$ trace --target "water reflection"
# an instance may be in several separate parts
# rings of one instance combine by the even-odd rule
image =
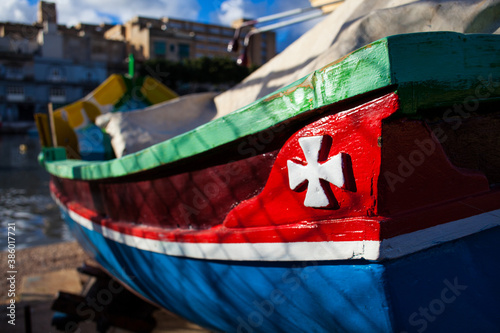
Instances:
[[[16,248],[23,248],[31,246],[53,243],[73,239],[60,215],[59,210],[51,198],[49,192],[49,176],[37,162],[37,157],[40,150],[38,138],[25,135],[10,135],[0,134],[0,238],[0,250],[5,250],[7,246],[7,227],[9,223],[15,223],[16,229],[15,235],[16,241]]]

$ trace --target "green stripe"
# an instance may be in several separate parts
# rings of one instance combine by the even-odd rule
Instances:
[[[462,102],[479,85],[478,76],[493,77],[496,82],[500,82],[500,36],[488,35],[466,35],[446,32],[442,33],[424,33],[393,36],[382,39],[362,48],[290,85],[224,117],[215,120],[184,134],[150,147],[142,151],[113,160],[101,162],[94,162],[75,160],[52,160],[41,156],[41,161],[51,174],[64,178],[90,180],[118,177],[136,173],[199,154],[249,135],[265,130],[302,113],[381,88],[396,84],[402,101],[402,115],[415,114],[418,108],[435,105],[439,103]],[[496,88],[491,97],[500,95],[500,88]]]

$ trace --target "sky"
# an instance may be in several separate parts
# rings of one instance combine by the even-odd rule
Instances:
[[[103,22],[113,24],[125,22],[136,16],[156,18],[167,17],[229,26],[233,20],[243,17],[248,18],[255,18],[297,8],[310,7],[309,0],[146,0],[48,0],[57,4],[58,23],[72,26],[78,23],[85,23],[98,24]],[[31,24],[36,21],[36,13],[38,0],[1,0],[0,5],[0,21],[7,22],[18,22]],[[276,30],[277,36],[277,51],[279,52],[318,22],[318,19]]]

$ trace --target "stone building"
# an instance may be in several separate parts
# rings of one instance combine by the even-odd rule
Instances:
[[[121,41],[127,43],[127,51],[133,54],[138,61],[150,59],[165,59],[173,61],[179,61],[186,58],[215,57],[230,57],[236,60],[239,54],[227,53],[227,45],[234,35],[234,29],[230,27],[175,19],[164,17],[160,19],[156,19],[141,17],[136,17],[121,25],[117,25],[111,28],[104,34],[107,39]],[[261,65],[273,57],[276,51],[275,33],[269,32],[261,35],[254,35],[252,43],[251,58],[252,64]]]
[[[187,58],[212,57],[219,56],[236,58],[238,54],[229,54],[226,50],[228,41],[233,37],[234,28],[174,19],[166,17],[159,19],[136,17],[125,23],[116,25],[102,24],[78,24],[72,27],[57,24],[56,4],[42,1],[38,3],[37,21],[32,24],[22,24],[6,22],[0,22],[0,116],[4,121],[33,120],[34,112],[45,112],[50,101],[57,107],[74,101],[84,96],[113,73],[127,73],[129,52],[133,54],[138,62],[150,59],[165,59],[177,61]],[[275,55],[275,33],[269,32],[265,35],[256,35],[250,51],[252,63],[261,65]]]
[[[120,64],[124,62],[126,52],[125,45],[109,40],[107,45],[101,47],[104,51],[98,52],[94,46],[105,40],[102,32],[97,31],[95,36],[87,37],[88,31],[102,29],[107,27],[94,26],[91,28],[82,26],[69,28],[58,24],[55,3],[39,2],[37,21],[30,25],[5,22],[0,23],[0,115],[3,121],[32,121],[34,112],[45,112],[48,103],[52,102],[56,106],[69,103],[82,97],[93,89],[108,76],[108,67],[115,63]],[[125,64],[121,66],[126,68]]]

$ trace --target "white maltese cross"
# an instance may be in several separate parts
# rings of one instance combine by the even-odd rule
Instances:
[[[306,181],[308,182],[306,195],[304,203],[305,207],[322,208],[331,207],[334,202],[329,198],[322,185],[321,180],[326,181],[342,189],[346,183],[344,170],[346,154],[340,153],[331,157],[326,162],[319,164],[320,152],[326,136],[314,136],[312,137],[303,137],[298,140],[306,158],[307,164],[305,165],[298,164],[288,159],[287,163],[290,189],[295,190]]]

